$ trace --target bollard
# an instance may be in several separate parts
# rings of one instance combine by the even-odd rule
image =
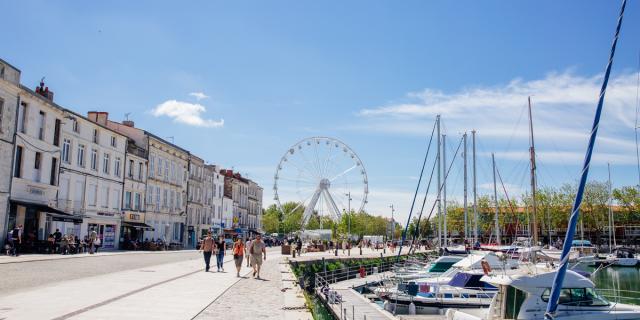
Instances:
[[[344,319],[347,320],[348,319],[347,316],[347,308],[344,308]]]
[[[292,258],[295,258],[296,256],[296,250],[294,249],[291,250],[292,254]]]
[[[356,320],[355,319],[355,305],[352,305],[352,319]]]
[[[340,303],[340,310],[341,314],[340,315],[340,319],[344,319],[343,315],[342,300]]]

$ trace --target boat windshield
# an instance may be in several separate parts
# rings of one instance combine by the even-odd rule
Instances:
[[[559,304],[565,305],[582,306],[608,306],[609,302],[605,298],[601,296],[592,288],[563,288],[560,293]],[[544,302],[548,302],[549,298],[550,288],[547,288],[542,294],[541,298]]]

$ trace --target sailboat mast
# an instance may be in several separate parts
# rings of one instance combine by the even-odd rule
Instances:
[[[467,144],[467,133],[465,132],[463,136],[464,151],[463,155],[464,155],[463,159],[464,165],[464,184],[463,189],[464,194],[463,198],[464,206],[464,239],[467,240],[469,234],[468,231],[468,216],[467,193],[467,151],[468,153]]]
[[[477,188],[476,165],[476,131],[472,129],[472,145],[473,153],[472,157],[473,167],[473,203],[474,225],[474,243],[478,241],[478,226],[477,203]]]
[[[496,239],[497,245],[501,245],[500,229],[499,224],[499,211],[497,193],[496,169],[495,162],[495,157],[493,153],[492,154],[493,178],[494,186],[494,196],[495,212],[494,216],[495,224],[495,229]]]
[[[545,319],[550,320],[554,318],[557,309],[561,291],[569,262],[568,258],[571,248],[577,223],[580,216],[580,208],[588,176],[593,149],[595,144],[601,115],[603,108],[605,95],[609,79],[623,18],[624,13],[627,1],[623,0],[611,49],[609,58],[604,75],[603,83],[600,92],[589,141],[584,160],[583,168],[571,214],[569,218],[567,230],[560,260],[561,262],[553,282],[545,314]]]
[[[446,198],[447,194],[446,190],[447,180],[446,169],[445,170],[444,182],[443,189],[443,208],[444,222],[443,220],[444,246],[446,247],[448,243],[447,218],[447,205]],[[442,160],[444,164],[445,168],[446,168],[446,135],[442,135]]]
[[[532,117],[531,98],[529,95],[528,100],[529,128],[530,130],[530,169],[532,197],[532,218],[531,220],[533,225],[532,230],[530,228],[530,237],[531,235],[531,230],[533,233],[533,241],[536,246],[538,243],[538,227],[537,220],[536,197],[536,174],[535,153],[535,149],[533,128]]]
[[[614,225],[614,220],[612,208],[612,189],[611,174],[610,165],[611,164],[607,163],[608,173],[608,177],[609,197],[608,202],[609,224],[609,250],[611,254],[612,250],[612,237],[615,237]]]
[[[437,202],[437,219],[436,219],[438,226],[438,245],[442,246],[442,225],[441,202],[441,159],[441,138],[440,125],[441,119],[439,114],[436,119],[437,123],[437,144],[438,148],[437,155],[437,183],[438,187]]]

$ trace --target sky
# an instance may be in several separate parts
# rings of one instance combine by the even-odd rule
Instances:
[[[3,4],[2,35],[0,58],[22,70],[22,83],[34,89],[43,75],[58,104],[82,113],[92,110],[109,111],[111,120],[122,121],[126,114],[140,127],[170,140],[211,163],[234,169],[263,185],[265,206],[273,203],[274,174],[282,158],[294,144],[309,137],[324,136],[339,139],[357,154],[366,170],[369,194],[364,210],[389,217],[392,203],[399,219],[407,219],[436,115],[441,114],[448,162],[453,159],[447,183],[448,199],[463,201],[463,161],[454,155],[462,133],[477,130],[477,181],[479,194],[492,193],[491,156],[493,152],[505,188],[512,198],[528,191],[528,143],[527,96],[532,96],[539,185],[552,187],[577,181],[621,2],[610,0],[576,1],[280,1],[124,1],[92,2],[10,1]],[[640,44],[640,1],[629,1],[616,54],[589,179],[605,180],[610,162],[614,187],[639,184],[634,129],[636,116]],[[281,181],[280,201],[294,200],[295,185],[284,186]],[[432,146],[423,180],[428,180],[435,153]],[[361,181],[352,179],[349,186],[355,195],[363,190]],[[433,200],[433,186],[427,203]],[[419,198],[424,197],[424,183]]]

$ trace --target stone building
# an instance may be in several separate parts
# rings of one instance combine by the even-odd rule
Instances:
[[[223,215],[223,207],[224,185],[224,177],[220,174],[218,165],[205,165],[205,169],[211,173],[212,182],[210,191],[211,199],[211,208],[212,218],[211,227],[213,232],[218,235],[223,234],[225,228],[229,227],[231,222],[226,224]]]
[[[189,158],[188,171],[189,177],[187,191],[187,195],[188,199],[187,204],[187,243],[189,248],[195,248],[198,239],[202,236],[202,232],[206,233],[208,229],[205,222],[204,203],[203,186],[204,188],[204,160],[190,153]]]
[[[0,59],[0,247],[4,246],[7,236],[9,204],[9,198],[10,194],[12,173],[16,123],[16,107],[19,103],[19,98],[21,93],[20,84],[20,70]]]

